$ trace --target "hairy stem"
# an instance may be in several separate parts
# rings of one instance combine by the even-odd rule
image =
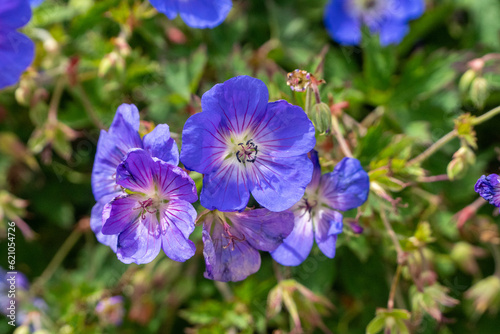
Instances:
[[[390,311],[393,309],[394,305],[394,300],[396,292],[397,287],[402,270],[403,265],[399,264],[398,264],[395,275],[394,276],[391,287],[388,301],[387,306],[388,310]]]

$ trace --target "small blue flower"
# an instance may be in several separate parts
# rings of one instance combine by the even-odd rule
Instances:
[[[107,325],[113,325],[117,326],[121,325],[125,311],[123,305],[123,296],[114,296],[101,299],[96,306],[95,310],[102,324]]]
[[[205,278],[220,281],[239,281],[260,270],[261,260],[259,250],[271,252],[276,249],[290,233],[293,229],[293,215],[291,211],[273,212],[266,209],[257,209],[240,212],[223,213],[217,211],[206,214],[204,218],[203,229],[204,256],[206,265]]]
[[[204,174],[203,185],[200,197],[201,204],[210,210],[229,211],[240,211],[246,207],[251,193],[258,203],[271,211],[283,211],[295,204],[303,195],[312,175],[312,164],[306,153],[313,148],[316,142],[314,127],[301,108],[290,104],[283,100],[268,103],[269,96],[267,88],[262,81],[246,76],[240,76],[231,79],[222,84],[218,84],[204,94],[201,102],[203,111],[190,117],[184,126],[182,138],[181,160],[186,168]]]
[[[400,43],[409,30],[408,23],[411,20],[420,17],[423,13],[425,9],[425,4],[424,0],[332,0],[326,5],[324,16],[324,22],[328,32],[333,39],[339,43],[345,45],[356,45],[360,44],[362,35],[361,29],[363,25],[367,25],[371,33],[380,33],[380,42],[383,46]]]
[[[196,211],[191,204],[198,199],[194,181],[180,168],[167,163],[159,159],[151,157],[150,153],[142,149],[136,149],[129,152],[123,161],[118,166],[116,172],[116,184],[126,189],[125,193],[116,197],[104,207],[102,231],[103,235],[117,235],[117,247],[116,254],[121,262],[142,264],[151,262],[158,254],[161,247],[168,257],[176,261],[184,262],[195,254],[195,244],[188,239],[195,227],[194,222],[197,215]]]
[[[175,18],[179,14],[183,21],[189,26],[195,28],[214,28],[224,21],[232,7],[232,3],[231,0],[150,0],[151,4],[160,12],[164,14],[171,20]]]
[[[312,248],[314,238],[323,254],[332,259],[335,255],[337,237],[343,230],[343,215],[335,210],[346,211],[358,207],[367,200],[369,189],[369,178],[357,159],[351,158],[345,158],[336,165],[333,172],[321,175],[321,169],[316,151],[312,151],[311,156],[314,166],[314,174],[311,182],[307,188],[304,198],[291,209],[294,214],[294,228],[292,232],[276,250],[271,253],[272,257],[282,265],[293,266],[301,264],[308,256]]]
[[[101,234],[102,222],[102,213],[105,205],[118,195],[123,193],[122,189],[116,182],[116,169],[130,150],[137,148],[145,149],[152,156],[174,165],[178,165],[179,159],[179,152],[175,141],[171,138],[168,125],[162,124],[155,127],[153,131],[145,135],[142,140],[139,134],[139,112],[136,106],[132,104],[122,104],[118,108],[113,121],[108,131],[101,130],[91,179],[93,193],[97,202],[94,206],[91,213],[91,227],[100,243],[110,246],[116,253],[117,235],[105,235]]]
[[[477,193],[491,204],[497,207],[500,207],[500,176],[496,174],[491,174],[487,176],[482,175],[476,183],[474,188]]]
[[[15,84],[19,79],[21,75],[32,62],[34,57],[34,43],[26,36],[16,31],[16,29],[20,28],[28,23],[31,17],[31,10],[29,0],[0,0],[0,89]]]

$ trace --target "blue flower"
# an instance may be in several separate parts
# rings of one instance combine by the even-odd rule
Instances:
[[[122,104],[118,108],[113,121],[108,131],[101,130],[92,173],[92,191],[97,202],[91,212],[91,227],[99,242],[109,246],[116,252],[117,237],[113,235],[105,235],[101,234],[103,207],[115,197],[123,192],[120,186],[116,184],[116,169],[129,151],[135,148],[145,149],[152,156],[160,159],[167,163],[177,165],[179,161],[179,153],[176,143],[170,136],[169,127],[165,124],[157,125],[153,131],[145,135],[142,140],[139,134],[139,112],[134,104]]]
[[[482,175],[476,183],[474,188],[477,193],[491,204],[497,207],[500,207],[500,176],[496,174],[491,174],[487,176]]]
[[[239,281],[260,270],[261,260],[258,250],[271,252],[276,249],[290,233],[293,229],[293,215],[290,211],[272,212],[266,209],[256,209],[240,212],[223,213],[216,211],[206,214],[203,219],[203,232],[204,254],[206,266],[205,278],[220,281]]]
[[[30,5],[34,8],[39,6],[44,0],[28,0],[30,1]]]
[[[117,235],[117,248],[116,253],[121,262],[142,264],[151,262],[158,254],[161,248],[170,259],[182,262],[193,256],[195,252],[195,245],[188,238],[195,228],[194,222],[197,216],[196,211],[191,204],[197,200],[197,194],[194,182],[182,169],[167,163],[157,158],[152,158],[149,152],[142,149],[136,149],[129,152],[123,161],[118,166],[116,172],[116,184],[126,189],[125,193],[116,197],[104,207],[102,231],[103,235]]]
[[[107,325],[113,325],[117,326],[121,325],[125,311],[123,305],[123,296],[114,296],[101,299],[96,306],[95,310],[102,324]]]
[[[32,62],[34,57],[34,43],[26,36],[15,30],[27,24],[31,17],[31,9],[28,0],[4,0],[0,2],[0,89],[14,84],[18,81],[21,75]]]
[[[182,138],[181,160],[186,168],[204,174],[203,185],[200,197],[201,204],[210,210],[229,211],[243,210],[247,204],[251,193],[258,203],[270,210],[278,212],[288,209],[302,197],[312,175],[312,164],[306,153],[316,145],[314,126],[300,107],[292,105],[283,100],[268,103],[269,93],[263,81],[246,76],[240,76],[231,79],[222,84],[218,84],[204,94],[201,102],[203,111],[190,117],[184,126]]]
[[[362,25],[366,25],[372,33],[380,33],[380,45],[398,44],[409,31],[408,22],[413,19],[420,17],[423,13],[425,9],[425,4],[424,0],[332,0],[326,5],[324,16],[324,22],[328,32],[333,39],[343,45],[358,45],[361,41],[362,33],[361,29]]]
[[[224,21],[232,7],[232,3],[231,0],[150,0],[151,4],[160,12],[166,15],[170,19],[174,19],[179,14],[183,21],[189,26],[195,28],[214,28]]]
[[[327,257],[331,258],[335,257],[335,252],[337,237],[343,230],[343,215],[336,210],[346,211],[360,206],[367,200],[369,189],[369,178],[357,159],[351,158],[345,158],[336,165],[333,172],[321,175],[321,169],[316,151],[311,151],[311,159],[314,164],[314,173],[312,181],[307,188],[304,198],[293,207],[294,217],[294,228],[292,232],[276,250],[271,253],[272,257],[282,265],[291,266],[299,265],[309,256],[314,238],[320,249]]]

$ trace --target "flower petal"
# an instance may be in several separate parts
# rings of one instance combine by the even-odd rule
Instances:
[[[219,25],[224,21],[232,7],[232,3],[231,0],[194,0],[186,1],[180,0],[178,3],[179,13],[184,22],[189,26],[195,28],[212,28]]]
[[[308,256],[312,248],[313,242],[313,226],[309,212],[305,210],[298,210],[294,212],[294,228],[290,235],[284,240],[283,244],[270,253],[274,260],[283,265],[288,266],[296,266],[302,263]]]
[[[178,0],[150,0],[150,3],[160,12],[166,15],[169,19],[173,19],[177,16],[178,12]]]
[[[113,195],[109,195],[102,198],[96,203],[92,209],[91,213],[90,226],[96,237],[99,242],[105,245],[110,246],[113,251],[116,252],[117,242],[117,235],[105,235],[101,232],[103,224],[103,216],[104,206],[108,203],[113,199]],[[109,216],[110,210],[108,210],[106,221]],[[109,205],[109,209],[111,208]]]
[[[118,135],[122,135],[124,140],[128,138],[132,138],[134,136],[130,136],[128,132],[134,133],[138,133],[140,124],[139,112],[137,108],[134,104],[121,104],[117,109],[117,110],[112,123],[109,129],[109,132]]]
[[[146,214],[139,217],[122,232],[119,234],[118,239],[117,255],[119,260],[128,264],[133,262],[137,264],[141,264],[148,263],[155,259],[159,252],[161,247],[161,232],[159,228],[159,224],[155,214]]]
[[[156,169],[155,163],[147,151],[140,149],[136,149],[129,152],[123,162],[118,165],[116,172],[116,183],[121,186],[132,191],[150,194],[155,191],[154,176]]]
[[[360,20],[350,15],[346,9],[346,0],[331,0],[326,6],[324,13],[324,23],[328,33],[334,40],[343,45],[358,45],[361,41],[362,34],[361,33],[361,24]]]
[[[319,185],[319,184],[321,177],[321,167],[319,161],[318,152],[314,149],[309,152],[309,157],[313,164],[313,172],[311,181],[308,186],[307,185],[306,191],[311,190],[315,192]]]
[[[238,76],[228,80],[222,84],[218,84],[202,95],[202,113],[208,112],[220,115],[221,119],[221,124],[223,128],[228,128],[232,134],[237,134],[246,133],[249,129],[254,128],[259,124],[266,113],[268,105],[269,94],[266,86],[261,80],[247,76]]]
[[[319,193],[319,198],[334,209],[345,211],[361,206],[367,199],[369,191],[369,176],[363,169],[359,161],[353,158],[345,158],[336,165],[333,172],[325,174],[321,177]]]
[[[205,221],[203,228],[203,237],[204,249],[203,253],[205,258],[206,268],[204,275],[205,278],[224,282],[233,281],[240,281],[259,270],[261,263],[260,253],[246,241],[235,241],[234,245],[228,244],[228,239],[223,237],[225,234],[222,224],[215,222],[212,235],[210,235],[211,221]],[[233,234],[241,238],[237,231],[233,229]]]
[[[398,19],[403,21],[408,20],[414,19],[420,17],[424,13],[425,9],[425,0],[393,0],[390,4],[389,10],[391,15]]]
[[[185,123],[182,135],[182,143],[180,159],[187,169],[196,171],[205,174],[210,172],[219,168],[223,162],[226,155],[227,147],[227,139],[230,135],[226,129],[221,126],[221,116],[215,112],[204,111],[190,117]]]
[[[195,246],[193,242],[188,239],[190,234],[194,231],[195,226],[195,222],[197,215],[196,211],[190,203],[182,200],[176,200],[174,201],[170,201],[161,214],[162,237],[162,248],[166,255],[173,260],[183,262],[192,257],[195,253]]]
[[[32,16],[30,5],[27,0],[5,0],[0,2],[0,31],[5,29],[7,30],[11,30],[22,27],[28,23]],[[1,36],[6,31],[2,31],[0,35]],[[4,74],[2,71],[2,75]]]
[[[210,210],[231,211],[236,211],[243,210],[246,206],[250,197],[247,185],[248,180],[244,168],[238,163],[225,162],[220,169],[204,176],[202,190],[200,196],[200,201],[201,205]]]
[[[320,249],[327,257],[332,258],[335,256],[336,247],[336,243],[338,234],[342,232],[343,224],[343,216],[339,212],[332,210],[326,209],[322,209],[314,216],[315,222],[315,239],[317,244]]]
[[[157,193],[159,197],[170,200],[178,199],[187,201],[191,203],[197,201],[198,197],[195,183],[189,176],[189,175],[180,168],[159,160],[154,161],[155,166],[154,179],[158,188]]]
[[[177,166],[179,162],[179,151],[176,142],[170,137],[170,133],[168,125],[164,124],[160,124],[155,127],[151,132],[145,135],[143,141],[144,145],[144,149],[148,151],[152,155],[150,156],[158,158],[168,163]]]
[[[281,158],[259,155],[254,164],[247,164],[247,172],[253,189],[252,194],[259,204],[272,211],[279,212],[290,208],[301,199],[304,194],[305,189],[311,180],[313,169],[313,164],[305,153],[304,155],[288,158]]]
[[[139,201],[144,200],[143,196],[137,194],[120,196],[115,198],[104,207],[103,216],[102,234],[107,235],[118,234],[127,228],[131,224],[137,220],[142,212],[139,208]],[[108,213],[109,211],[109,216],[106,220]]]
[[[500,207],[500,176],[496,174],[492,173],[487,176],[483,175],[479,178],[475,185],[474,189],[477,193],[491,204],[495,206]]]
[[[32,62],[34,57],[34,43],[26,36],[16,31],[10,30],[4,30],[0,28],[0,79],[0,89],[14,84],[18,81],[21,75]],[[3,18],[0,12],[0,25],[3,24],[2,20]],[[12,17],[18,17],[15,13]],[[6,1],[3,3],[8,3],[11,1]]]
[[[287,157],[305,154],[314,148],[316,142],[314,126],[305,113],[302,108],[292,105],[285,101],[281,100],[268,104],[267,112],[261,121],[257,124],[254,130],[253,139],[259,148],[259,153],[265,153],[272,156],[279,157]]]
[[[380,45],[385,46],[392,44],[399,44],[403,39],[406,35],[410,29],[407,22],[396,19],[387,19],[382,22],[379,29],[380,37]]]
[[[226,217],[232,221],[234,228],[238,230],[244,236],[246,241],[253,247],[259,250],[266,251],[272,251],[282,244],[284,239],[290,234],[294,226],[294,217],[292,211],[272,212],[266,209],[255,209],[237,213],[227,213]]]

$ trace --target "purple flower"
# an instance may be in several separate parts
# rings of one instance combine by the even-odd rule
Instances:
[[[314,164],[314,173],[312,181],[307,188],[304,198],[293,207],[294,217],[294,230],[275,251],[271,252],[272,257],[282,265],[295,266],[303,262],[310,253],[314,238],[323,254],[332,259],[335,255],[336,242],[338,234],[342,232],[343,226],[343,215],[336,210],[346,211],[361,206],[367,199],[369,188],[369,178],[357,159],[351,158],[345,158],[336,165],[333,172],[321,175],[321,169],[316,151],[311,151],[311,159]]]
[[[150,0],[151,4],[160,12],[164,14],[171,20],[175,18],[179,14],[183,21],[189,26],[195,28],[214,28],[224,21],[232,7],[232,3],[231,0]]]
[[[332,0],[326,5],[324,16],[324,22],[328,32],[333,39],[343,45],[358,45],[361,41],[362,33],[361,29],[362,25],[366,25],[372,33],[380,33],[380,45],[398,44],[409,31],[408,22],[413,19],[420,17],[423,13],[425,9],[425,4],[424,0]]]
[[[116,172],[116,183],[126,189],[125,193],[116,197],[104,207],[102,233],[106,235],[117,235],[117,256],[124,263],[134,263],[141,264],[151,262],[158,254],[161,247],[167,256],[174,260],[183,262],[193,256],[195,252],[194,243],[188,239],[195,227],[194,222],[197,215],[195,210],[191,204],[197,200],[196,188],[192,179],[180,168],[167,163],[157,158],[152,158],[148,152],[142,149],[136,149],[129,152],[123,162],[118,165]]]
[[[270,210],[278,212],[288,209],[302,197],[312,175],[312,164],[305,154],[315,146],[314,127],[301,108],[290,104],[283,100],[268,103],[269,93],[263,81],[246,76],[240,76],[216,85],[202,96],[202,112],[189,117],[184,127],[182,137],[181,161],[189,169],[204,174],[203,185],[200,197],[201,204],[210,210],[231,211],[242,210],[246,207],[251,193],[260,204]]]
[[[293,228],[293,215],[290,211],[272,212],[266,209],[257,209],[240,212],[223,213],[219,211],[210,212],[204,217],[203,232],[204,254],[206,266],[205,277],[209,279],[220,281],[239,281],[256,272],[260,269],[261,259],[258,250],[271,252],[276,249],[290,233]]]
[[[496,174],[491,174],[487,176],[482,175],[476,183],[474,188],[477,193],[491,204],[497,207],[500,207],[500,176]]]
[[[111,247],[115,253],[117,240],[115,235],[105,235],[101,234],[102,222],[102,213],[105,205],[118,195],[123,193],[121,188],[116,182],[116,169],[130,150],[137,148],[145,149],[152,156],[174,165],[179,163],[179,153],[176,143],[170,136],[169,127],[165,124],[158,125],[153,131],[145,135],[142,141],[139,132],[139,112],[134,104],[122,104],[118,108],[113,121],[108,131],[101,130],[92,173],[92,188],[94,196],[97,202],[91,212],[91,227],[100,242]]]
[[[121,325],[124,316],[123,297],[121,296],[114,296],[110,297],[104,298],[98,302],[95,309],[98,316],[101,322],[106,325],[110,324],[116,326]]]
[[[32,62],[34,57],[34,43],[26,36],[15,30],[27,24],[31,17],[31,10],[29,0],[1,0],[0,5],[0,89],[15,84],[21,75]]]

